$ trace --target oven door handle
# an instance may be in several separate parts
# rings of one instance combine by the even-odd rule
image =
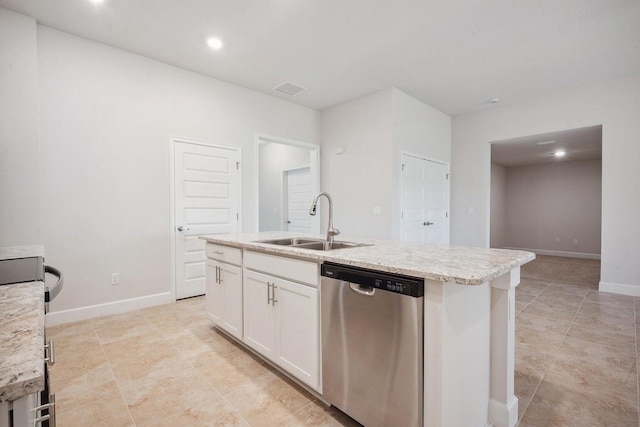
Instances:
[[[56,268],[51,266],[45,265],[45,274],[50,274],[58,278],[55,284],[51,287],[45,287],[45,304],[51,301],[58,295],[61,290],[63,286],[63,276],[61,272]]]

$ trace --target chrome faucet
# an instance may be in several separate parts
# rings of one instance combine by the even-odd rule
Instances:
[[[329,203],[329,216],[327,232],[327,242],[332,244],[334,240],[334,236],[340,234],[340,230],[333,228],[333,204],[331,196],[327,192],[322,192],[317,195],[314,199],[312,203],[311,207],[309,211],[309,215],[314,216],[316,215],[317,204],[320,197],[325,196]]]

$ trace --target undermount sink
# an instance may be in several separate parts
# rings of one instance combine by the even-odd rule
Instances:
[[[272,244],[276,245],[287,246],[297,246],[302,244],[319,243],[325,242],[321,239],[305,238],[296,237],[292,238],[287,238],[271,239],[255,241],[258,243]]]
[[[274,244],[272,245],[289,246],[304,249],[326,251],[332,250],[368,246],[373,246],[370,244],[366,244],[342,241],[327,242],[327,241],[320,239],[294,237],[294,238],[269,239],[256,241],[257,243]]]

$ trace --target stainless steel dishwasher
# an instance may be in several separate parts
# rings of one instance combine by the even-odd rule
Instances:
[[[421,426],[423,422],[423,316],[424,280],[416,278],[332,263],[323,263],[321,269],[321,304],[323,396],[327,401],[367,427],[410,426]]]

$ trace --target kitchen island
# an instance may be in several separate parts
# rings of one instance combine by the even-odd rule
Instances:
[[[452,246],[415,244],[400,242],[341,238],[367,245],[327,251],[314,250],[258,242],[262,240],[301,236],[293,233],[268,232],[202,236],[208,243],[259,253],[319,263],[330,262],[425,279],[424,299],[424,426],[515,426],[518,416],[518,402],[514,394],[515,288],[520,282],[520,266],[534,259],[535,255],[529,252]]]
[[[38,281],[34,281],[0,286],[0,425],[7,421],[7,415],[10,403],[14,405],[21,404],[23,399],[44,389],[45,382],[44,373],[44,354],[43,350],[44,338],[44,284]],[[43,246],[25,246],[0,248],[0,261],[5,260],[37,256],[44,256]]]

